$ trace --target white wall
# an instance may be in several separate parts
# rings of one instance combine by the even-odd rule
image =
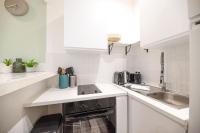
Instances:
[[[138,47],[132,47],[131,53],[128,55],[127,60],[127,67],[128,71],[132,72],[139,71],[141,72],[142,76],[144,82],[147,83],[158,86],[159,85],[160,71],[160,57],[161,51],[165,51],[165,80],[167,83],[167,89],[169,89],[185,95],[189,95],[189,46],[189,42],[185,42],[185,44],[180,44],[167,47],[163,48],[162,50],[158,50],[154,49],[149,51],[149,53],[146,53],[146,51]]]
[[[47,39],[46,41],[47,43],[46,49],[47,47],[47,53],[61,53],[65,52],[64,49],[64,13],[64,0],[54,1],[56,0],[48,0],[47,5]]]
[[[43,0],[27,0],[27,2],[29,6],[29,10],[27,14],[23,16],[14,16],[9,13],[4,6],[4,1],[6,0],[0,0],[0,53],[0,60],[7,58],[15,59],[16,58],[22,58],[26,60],[31,59],[36,59],[41,62],[44,62],[45,58],[46,34],[46,5]]]
[[[160,51],[158,50],[149,51],[149,53],[148,53],[144,50],[138,46],[134,46],[136,47],[132,47],[130,52],[127,57],[127,69],[128,71],[133,73],[137,71],[141,72],[142,76],[142,78],[143,82],[155,85],[157,85],[159,81],[160,63],[159,65],[160,57]]]
[[[88,53],[78,51],[70,52],[67,51],[66,53],[49,53],[48,56],[48,60],[49,70],[53,71],[57,71],[58,66],[67,67],[73,66],[76,74],[78,78],[78,84],[83,84],[97,82],[102,82],[111,83],[113,78],[113,75],[115,71],[122,71],[126,69],[126,58],[123,56],[119,54],[112,55],[110,56],[106,54],[108,53],[92,53],[88,52]]]
[[[168,89],[169,89],[188,96],[189,94],[189,85],[190,81],[189,76],[189,41],[188,43],[179,45],[175,47],[171,47],[164,49],[164,50],[166,57],[166,77],[167,85]]]

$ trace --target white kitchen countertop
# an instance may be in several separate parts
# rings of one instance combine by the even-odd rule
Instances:
[[[4,74],[0,74],[0,96],[4,96],[5,95],[13,92],[23,88],[30,85],[46,79],[53,77],[57,75],[56,73],[46,72],[33,72],[31,73],[12,73]]]
[[[114,86],[116,86],[129,93],[128,94],[128,95],[138,101],[148,106],[158,112],[159,112],[169,118],[175,121],[184,126],[187,126],[189,118],[189,108],[179,109],[177,109],[161,102],[152,98],[149,97],[136,92],[128,89],[124,87],[116,85]]]
[[[183,126],[187,126],[189,118],[189,108],[179,109],[177,109],[154,99],[136,92],[114,84],[94,84],[103,92],[101,93],[93,94],[81,95],[77,95],[77,87],[73,88],[61,89],[55,88],[51,88],[42,94],[32,102],[24,105],[26,107],[42,106],[47,105],[58,104],[70,102],[87,100],[103,98],[110,97],[114,97],[127,95],[142,103],[156,111],[175,121]]]
[[[127,92],[111,84],[94,84],[103,92],[101,93],[92,94],[82,95],[78,95],[77,87],[71,88],[62,89],[56,88],[51,88],[47,90],[47,91],[42,94],[36,99],[31,103],[29,103],[25,104],[25,107],[41,106],[48,105],[65,103],[70,102],[81,101],[86,100],[103,98],[110,97],[114,97],[127,95]]]

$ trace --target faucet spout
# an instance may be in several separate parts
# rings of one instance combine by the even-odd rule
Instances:
[[[163,91],[167,91],[166,88],[166,84],[164,80],[164,52],[161,52],[161,56],[160,61],[161,67],[160,80],[160,86],[162,90]]]

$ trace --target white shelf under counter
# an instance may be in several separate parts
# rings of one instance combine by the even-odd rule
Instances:
[[[36,83],[49,78],[56,76],[58,74],[51,72],[34,72],[30,73],[12,73],[4,74],[0,74],[0,96],[3,96],[16,91],[21,89],[32,84]]]

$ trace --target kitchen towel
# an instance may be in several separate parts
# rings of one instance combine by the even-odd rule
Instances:
[[[73,133],[81,133],[80,122],[74,122],[73,125]]]
[[[81,133],[91,133],[91,129],[90,124],[88,120],[83,120],[85,121],[81,121]]]
[[[78,121],[80,122],[74,122],[73,125],[73,133],[109,133],[109,132],[106,122],[103,118],[93,118],[93,119]]]
[[[101,131],[97,122],[96,119],[91,119],[89,120],[91,128],[91,133],[101,133]]]
[[[103,118],[100,118],[96,119],[96,120],[101,131],[101,133],[109,133],[108,128],[106,122]]]

